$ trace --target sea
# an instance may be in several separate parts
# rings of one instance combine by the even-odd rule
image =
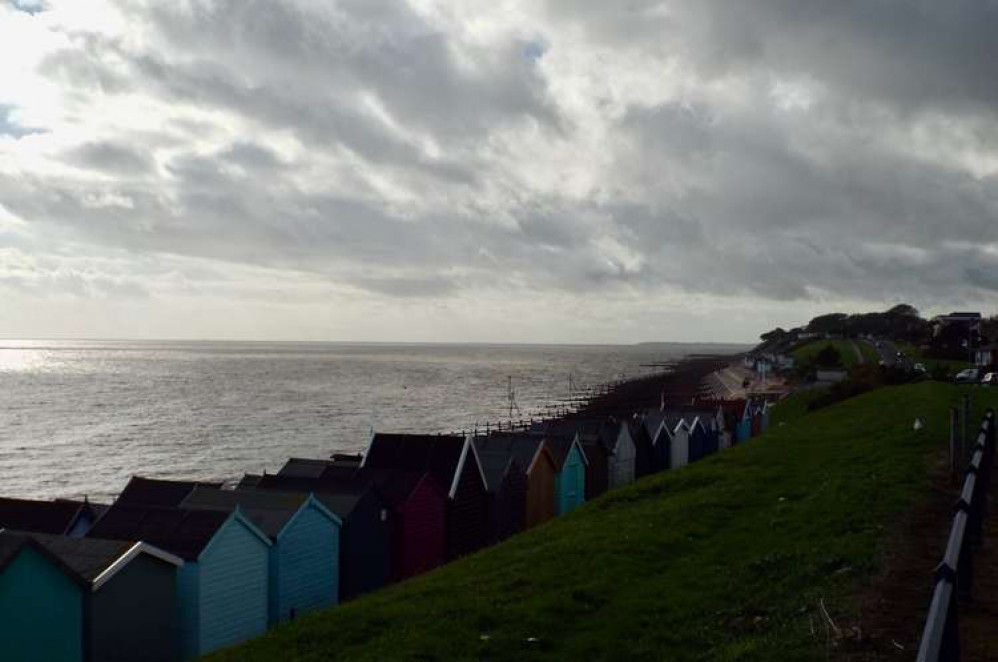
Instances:
[[[112,500],[131,476],[232,481],[247,473],[276,472],[288,457],[328,457],[332,452],[364,450],[373,431],[431,433],[466,431],[511,420],[539,418],[588,387],[661,369],[646,366],[671,362],[693,353],[737,353],[746,346],[660,343],[625,346],[441,344],[381,344],[285,342],[0,340],[0,496],[31,498],[82,498],[100,501]]]

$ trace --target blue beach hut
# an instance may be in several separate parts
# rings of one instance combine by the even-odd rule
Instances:
[[[339,553],[341,520],[310,494],[247,489],[227,490],[195,488],[181,504],[182,508],[231,512],[237,509],[270,538],[269,622],[273,625],[290,620],[306,612],[336,604],[339,596]]]
[[[115,503],[95,524],[88,536],[120,540],[142,540],[182,558],[186,562],[179,572],[178,583],[182,658],[188,659],[264,634],[268,626],[270,539],[237,510],[233,513]]]
[[[555,515],[560,516],[566,514],[581,506],[585,501],[588,460],[579,441],[578,434],[570,437],[548,437],[547,442],[555,463],[556,472],[555,479]]]

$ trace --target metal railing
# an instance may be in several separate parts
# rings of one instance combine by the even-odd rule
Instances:
[[[916,660],[920,662],[960,662],[960,649],[958,619],[960,602],[971,599],[973,580],[973,552],[981,545],[983,525],[987,512],[989,490],[995,454],[995,412],[990,408],[984,418],[973,449],[953,518],[952,526],[943,559],[936,569],[934,589]]]

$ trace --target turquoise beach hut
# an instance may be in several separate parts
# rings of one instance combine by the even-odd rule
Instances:
[[[588,464],[588,460],[579,441],[577,434],[570,437],[548,437],[547,441],[554,460],[556,469],[555,482],[555,515],[560,516],[572,511],[579,507],[585,502],[586,484],[586,475]]]
[[[182,558],[186,562],[179,572],[178,585],[182,657],[188,659],[264,634],[268,626],[270,539],[238,511],[228,512],[134,505],[115,503],[95,524],[88,535],[107,539],[142,540]]]
[[[310,494],[250,489],[222,490],[196,487],[181,504],[182,508],[232,512],[237,509],[270,538],[269,621],[272,626],[290,620],[307,612],[337,604],[339,595],[340,549],[341,520]]]

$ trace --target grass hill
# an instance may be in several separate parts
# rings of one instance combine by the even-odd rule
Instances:
[[[836,622],[847,622],[858,608],[858,593],[879,570],[893,522],[929,496],[928,466],[947,443],[947,408],[962,392],[948,384],[925,382],[877,390],[811,414],[792,415],[761,437],[686,468],[650,477],[595,501],[576,512],[430,574],[334,609],[306,617],[253,641],[210,657],[213,662],[397,661],[668,660],[755,660],[767,662],[829,659],[822,603]],[[989,391],[974,390],[980,408],[996,399]],[[929,587],[930,566],[911,580]],[[915,416],[923,417],[927,428],[915,433],[912,426]]]
[[[792,354],[797,365],[808,366],[814,363],[815,359],[821,350],[830,345],[838,351],[844,367],[849,367],[857,363],[858,359],[851,340],[826,340],[822,339],[805,343],[793,350]],[[879,358],[875,349],[867,343],[862,341],[855,341],[855,345],[866,362],[877,364]]]

